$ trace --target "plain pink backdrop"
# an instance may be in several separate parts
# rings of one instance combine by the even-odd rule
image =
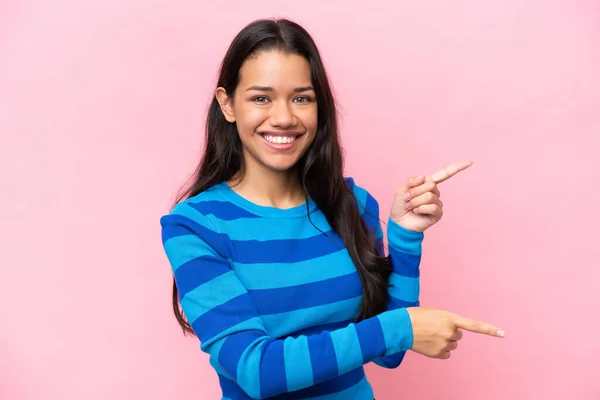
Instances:
[[[600,314],[599,221],[600,83],[600,6],[598,2],[569,0],[389,1],[217,2],[150,0],[75,1],[5,0],[0,6],[0,243],[0,398],[4,400],[218,399],[217,379],[195,339],[183,339],[170,311],[171,273],[160,243],[159,217],[168,211],[175,192],[198,161],[204,116],[219,63],[231,39],[245,24],[258,17],[287,16],[307,26],[319,45],[340,101],[348,173],[377,196],[384,212],[389,209],[395,187],[410,174],[426,174],[462,157],[474,159],[474,166],[441,186],[446,212],[443,221],[426,233],[421,302],[495,323],[507,331],[506,340],[467,335],[450,361],[430,360],[410,352],[400,369],[389,371],[367,366],[378,399],[600,399]]]

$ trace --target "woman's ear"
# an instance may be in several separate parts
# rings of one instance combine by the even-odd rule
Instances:
[[[215,93],[215,97],[219,104],[222,112],[225,118],[228,122],[233,123],[236,121],[233,106],[233,98],[229,97],[225,89],[221,87],[218,87]]]

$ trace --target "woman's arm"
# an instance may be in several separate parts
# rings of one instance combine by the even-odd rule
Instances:
[[[419,305],[420,279],[420,263],[424,233],[416,232],[405,229],[392,220],[388,219],[387,233],[388,241],[388,251],[392,262],[393,270],[389,278],[390,286],[388,290],[389,297],[387,306],[387,310],[396,310]],[[352,179],[347,179],[354,192],[363,218],[368,226],[373,230],[377,243],[377,250],[380,255],[385,256],[383,241],[383,232],[380,221],[379,205],[375,198],[363,188],[356,185]],[[376,364],[386,368],[395,368],[400,365],[405,355],[405,350],[374,360]]]
[[[406,309],[404,308],[419,306],[420,282],[420,264],[423,235],[424,234],[406,230],[389,218],[387,231],[388,241],[388,251],[392,262],[393,270],[389,278],[389,282],[390,286],[388,290],[389,297],[387,306],[387,310]],[[405,355],[405,350],[394,354],[374,360],[376,364],[386,368],[397,368],[401,363]],[[381,255],[385,255],[383,244],[383,240],[378,240],[378,250]]]
[[[201,343],[201,349],[212,356],[229,376],[251,397],[258,399],[305,388],[348,372],[378,358],[408,350],[413,346],[412,325],[406,309],[396,309],[334,331],[277,340],[269,336],[248,292],[227,261],[227,250],[224,244],[225,238],[206,217],[200,214],[196,221],[176,214],[177,209],[161,219],[163,245],[171,265],[180,294],[182,310]]]

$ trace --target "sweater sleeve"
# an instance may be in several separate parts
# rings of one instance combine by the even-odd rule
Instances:
[[[409,316],[405,309],[392,310],[340,329],[292,338],[277,339],[270,336],[265,327],[249,293],[236,275],[228,260],[227,237],[216,228],[206,216],[200,214],[193,220],[178,214],[174,212],[161,218],[163,246],[172,269],[179,293],[182,310],[199,340],[201,350],[209,354],[227,374],[232,379],[252,398],[259,399],[302,389],[350,371],[378,358],[403,351],[412,347],[412,328]]]
[[[420,278],[420,266],[422,247],[423,233],[407,230],[392,220],[388,218],[387,232],[388,242],[388,250],[393,268],[389,281],[387,311],[398,310],[410,307],[419,306]],[[352,178],[348,178],[348,183],[355,193],[361,214],[367,226],[371,228],[375,237],[377,250],[380,255],[385,256],[383,232],[380,221],[379,204],[371,194],[361,187],[356,185]],[[404,359],[405,350],[373,360],[376,364],[386,368],[397,368]]]
[[[387,310],[397,310],[420,305],[419,299],[420,287],[420,271],[421,245],[423,238],[423,233],[409,231],[402,227],[392,220],[388,219],[387,235],[388,239],[388,251],[392,262],[393,270],[389,278],[388,299]],[[376,364],[386,368],[397,368],[403,361],[406,351],[401,352],[373,360]],[[382,238],[377,240],[378,253],[385,255]]]

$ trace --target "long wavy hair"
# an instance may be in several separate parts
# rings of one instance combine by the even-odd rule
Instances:
[[[306,30],[296,23],[286,19],[263,19],[252,22],[239,32],[230,45],[221,64],[217,87],[223,87],[229,95],[234,93],[239,82],[241,67],[248,58],[262,51],[279,51],[303,56],[310,65],[312,83],[315,88],[318,108],[318,128],[313,142],[299,161],[297,167],[305,196],[311,198],[325,216],[331,227],[342,239],[361,279],[363,291],[363,298],[357,321],[377,315],[386,309],[388,278],[391,272],[391,263],[388,257],[378,254],[374,236],[361,217],[355,196],[343,177],[343,154],[339,139],[336,104],[324,66],[315,42]],[[181,190],[176,203],[196,195],[221,182],[229,180],[244,168],[243,149],[236,125],[226,120],[217,101],[214,97],[209,108],[206,122],[204,151],[200,162],[188,184]],[[181,311],[177,285],[173,279],[172,305],[176,318],[185,333],[195,334]]]

